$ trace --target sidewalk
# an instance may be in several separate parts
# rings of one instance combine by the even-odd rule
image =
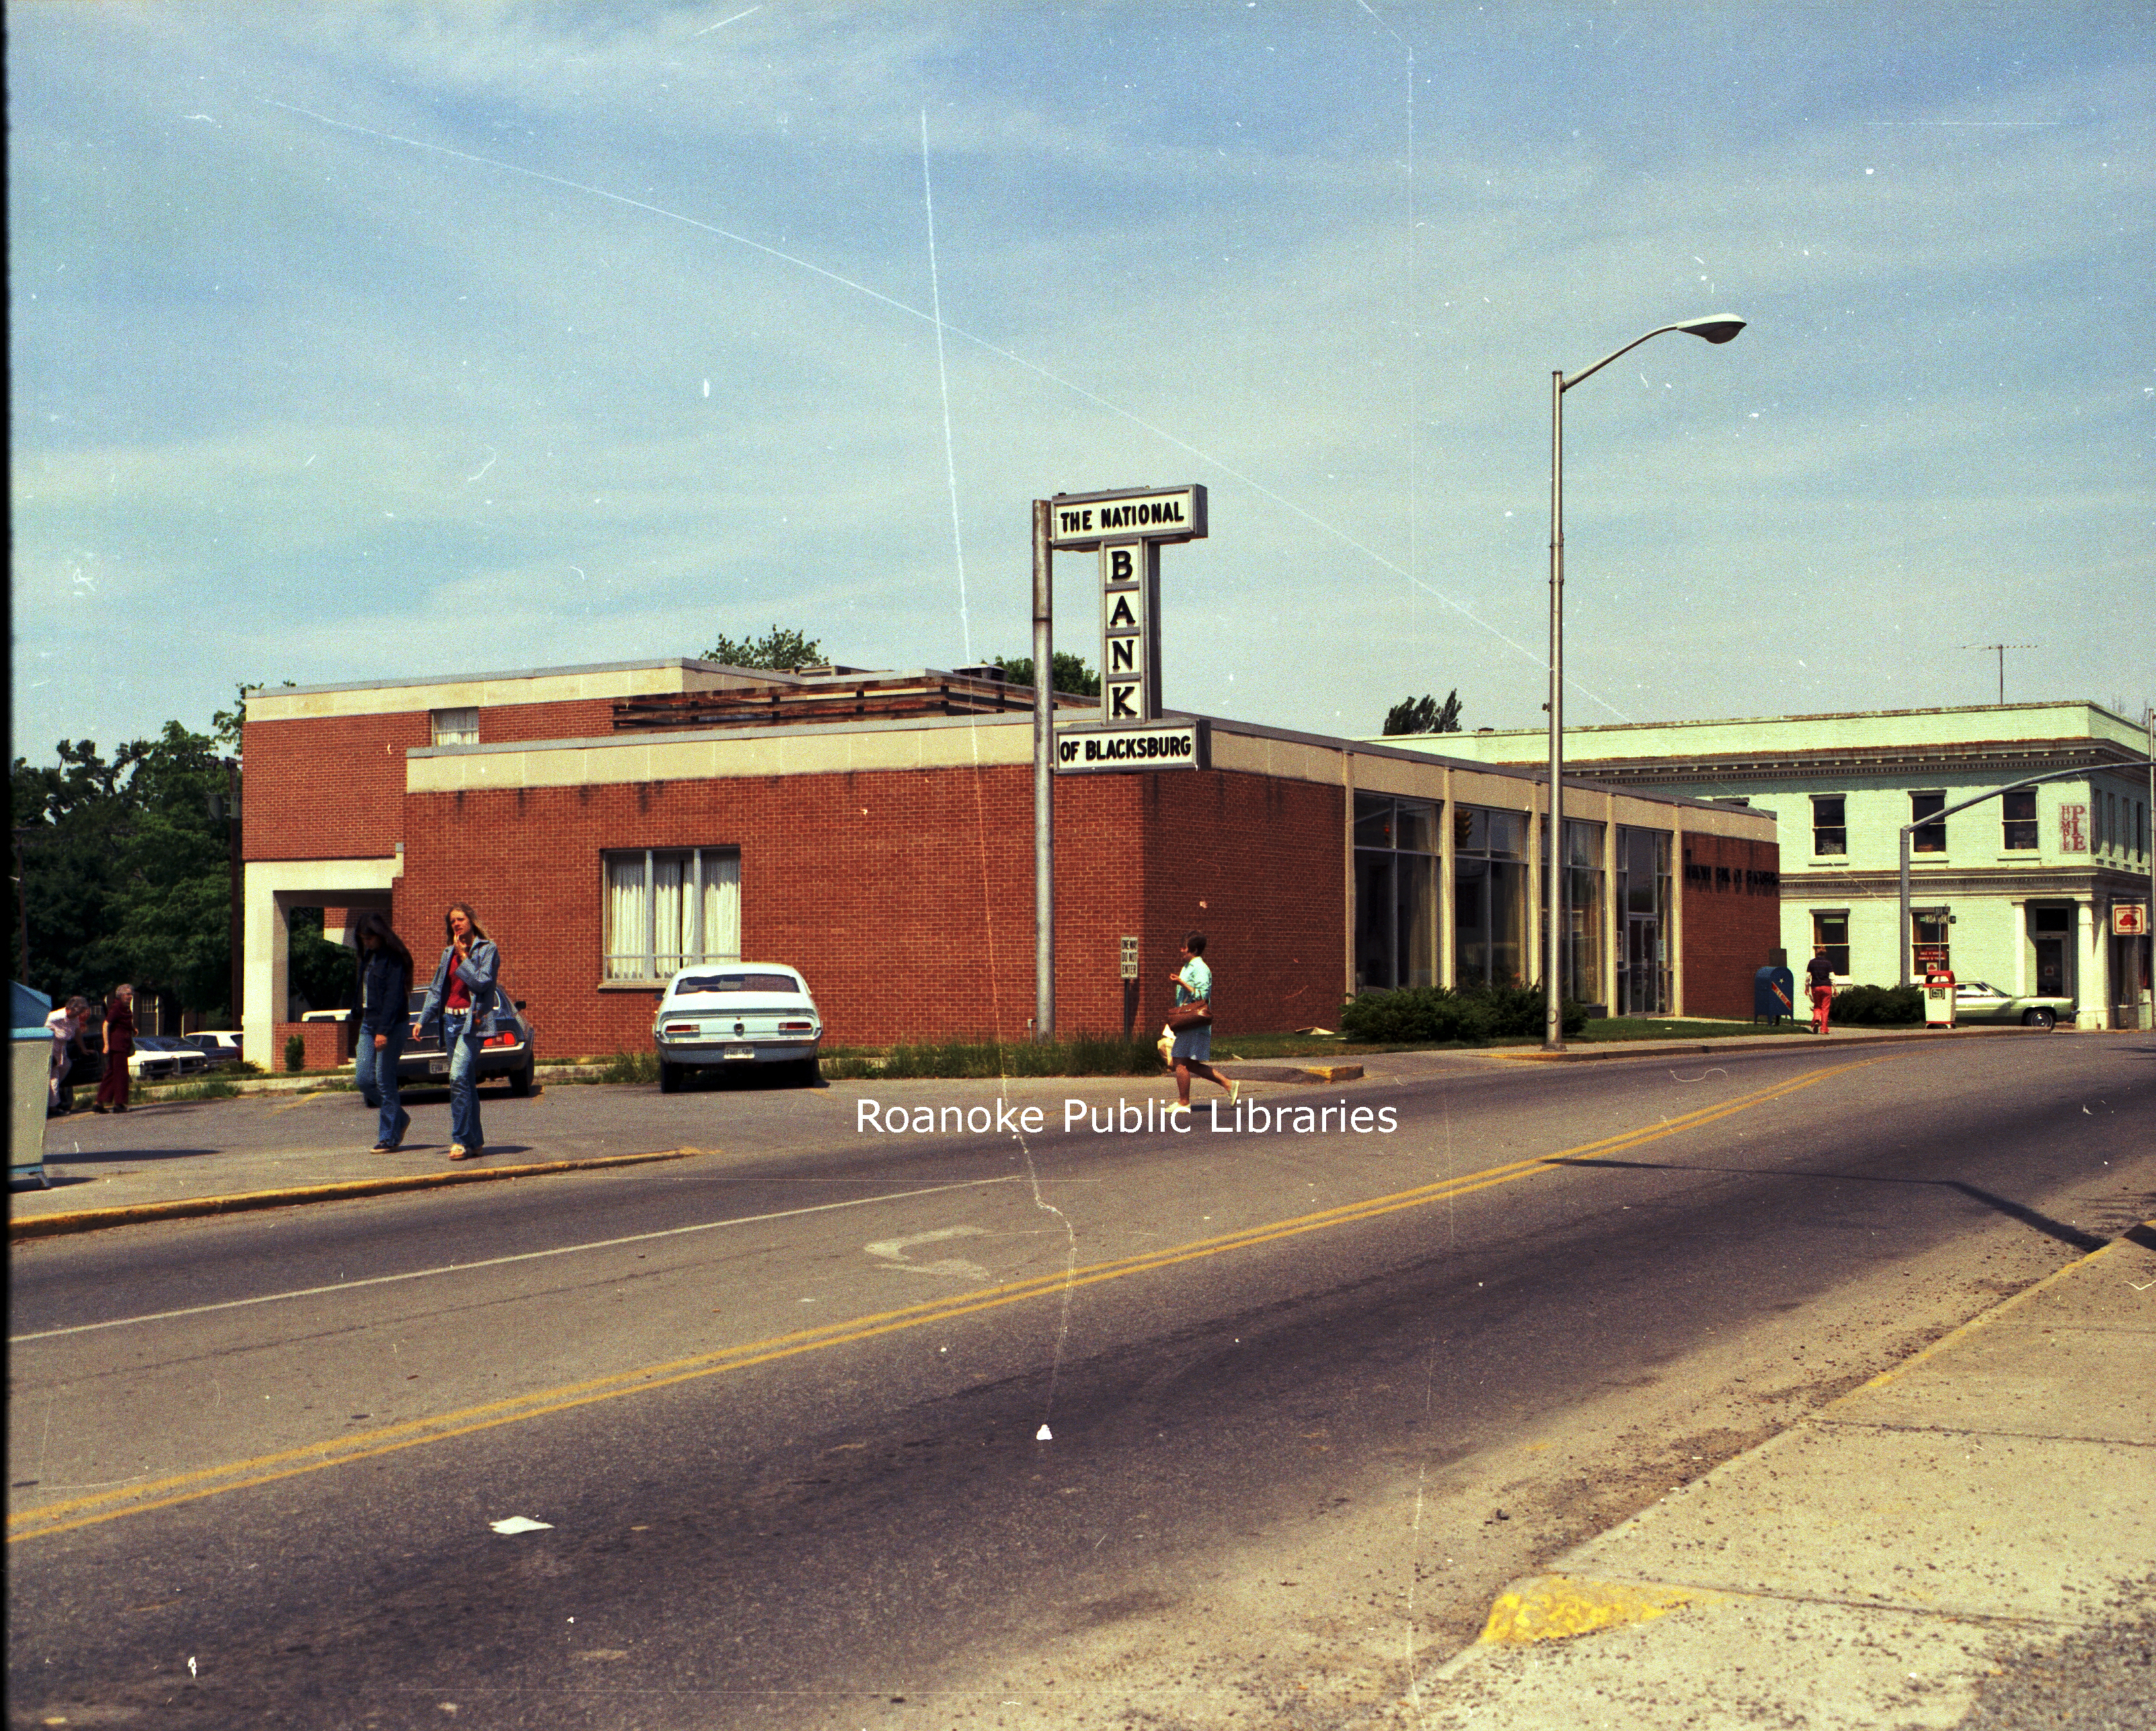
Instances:
[[[1756,1727],[1953,1727],[1964,1719],[1986,1678],[2012,1669],[2016,1657],[2128,1616],[2156,1612],[2156,1230],[2146,1225],[1977,1318],[1916,1357],[1557,1560],[1551,1572],[1514,1582],[1495,1602],[1482,1639],[1422,1680],[1416,1723],[1445,1731],[1472,1725],[1537,1731],[1616,1726],[1632,1731],[1754,1731]],[[2115,1722],[2146,1723],[2147,1700],[2121,1697]]]
[[[51,1187],[11,1188],[8,1208],[10,1241],[163,1220],[213,1215],[689,1158],[701,1151],[690,1147],[562,1159],[514,1146],[503,1148],[503,1157],[453,1166],[440,1159],[445,1143],[416,1168],[416,1153],[398,1159],[367,1152],[376,1122],[350,1092],[276,1091],[285,1101],[249,1102],[275,1114],[300,1111],[290,1135],[266,1146],[231,1146],[203,1133],[216,1124],[195,1114],[242,1104],[242,1100],[142,1104],[126,1118],[91,1120],[101,1125],[154,1123],[165,1110],[188,1112],[187,1139],[221,1143],[213,1146],[116,1148],[73,1154],[77,1114],[46,1120],[45,1168]],[[334,1121],[316,1114],[341,1113]]]

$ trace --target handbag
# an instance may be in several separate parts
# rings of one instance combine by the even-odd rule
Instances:
[[[1210,1025],[1213,1020],[1209,1000],[1178,1006],[1172,1009],[1168,1017],[1168,1027],[1177,1033]]]

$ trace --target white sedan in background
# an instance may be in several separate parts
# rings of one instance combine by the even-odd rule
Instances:
[[[676,1092],[692,1068],[783,1065],[800,1085],[813,1085],[818,1077],[818,1051],[824,1025],[808,984],[798,970],[783,964],[748,963],[707,965],[683,969],[672,977],[654,1017],[654,1031],[661,1092]]]

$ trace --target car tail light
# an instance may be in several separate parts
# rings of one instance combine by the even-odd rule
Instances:
[[[694,1034],[701,1031],[700,1025],[694,1022],[676,1022],[664,1025],[664,1031],[670,1034]]]
[[[513,1032],[501,1032],[488,1038],[483,1043],[485,1047],[502,1047],[513,1046],[520,1043],[517,1035]]]
[[[814,1023],[805,1020],[788,1020],[778,1023],[778,1032],[808,1032],[813,1030]]]

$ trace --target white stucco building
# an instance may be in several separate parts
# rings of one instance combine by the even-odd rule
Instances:
[[[1901,977],[1905,943],[1912,964],[1943,954],[1956,973],[2017,993],[2045,991],[2076,999],[2081,1027],[2149,1025],[2148,937],[2114,934],[2114,908],[2151,905],[2151,791],[2147,729],[2092,702],[2076,701],[1568,728],[1566,778],[1742,804],[1773,811],[1779,823],[1782,942],[1799,971],[1817,943],[1825,945],[1842,980],[1892,985]],[[1400,739],[1449,757],[1505,764],[1547,763],[1546,732],[1486,731]],[[1898,935],[1898,834],[1902,826],[2020,778],[2061,773],[2065,778],[1978,805],[1916,834],[1912,863],[1912,930]]]

